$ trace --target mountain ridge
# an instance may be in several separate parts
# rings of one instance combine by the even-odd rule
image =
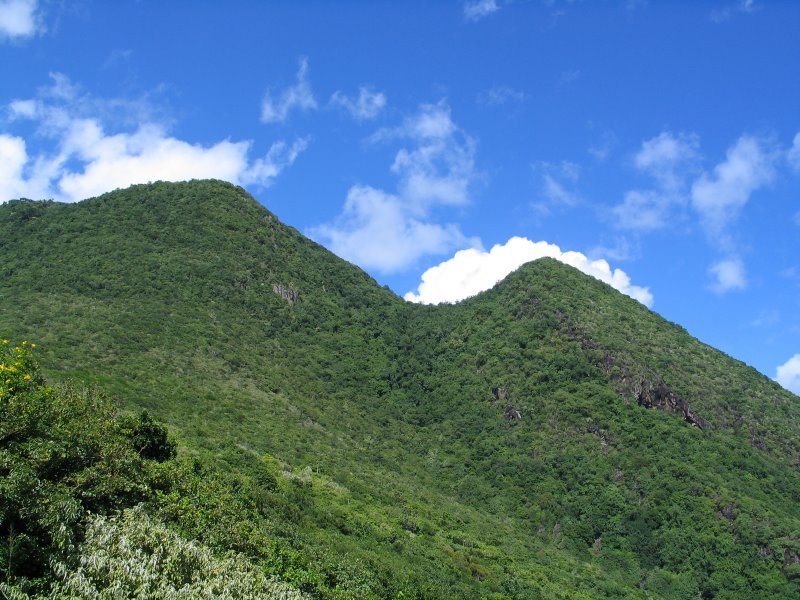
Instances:
[[[491,289],[455,305],[428,306],[409,304],[362,272],[283,224],[242,189],[216,180],[134,186],[73,205],[22,201],[0,206],[0,327],[5,337],[38,340],[43,371],[51,380],[75,379],[102,389],[127,410],[148,409],[177,433],[183,452],[255,481],[263,459],[277,463],[287,482],[312,481],[299,514],[284,518],[295,536],[287,538],[281,520],[271,516],[273,534],[306,554],[313,545],[363,561],[370,573],[390,571],[362,597],[386,597],[404,589],[396,569],[411,572],[417,597],[557,597],[561,594],[590,597],[791,597],[797,590],[793,558],[800,551],[797,398],[752,369],[704,345],[642,305],[566,265],[545,259],[525,265]]]

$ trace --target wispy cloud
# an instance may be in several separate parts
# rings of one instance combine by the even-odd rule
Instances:
[[[416,292],[408,292],[405,296],[406,300],[419,303],[432,304],[459,301],[488,289],[525,263],[544,257],[554,258],[606,283],[648,306],[652,306],[653,297],[648,289],[631,284],[630,277],[621,269],[612,269],[606,260],[591,260],[580,252],[563,251],[556,245],[542,241],[536,242],[520,237],[513,237],[504,244],[496,244],[489,252],[476,249],[461,250],[450,259],[424,272]]]
[[[768,142],[750,135],[743,135],[727,150],[726,157],[710,171],[700,171],[699,141],[696,135],[665,132],[643,143],[633,162],[637,169],[653,178],[656,185],[650,188],[629,190],[625,195],[623,201],[612,209],[618,228],[642,233],[662,228],[680,219],[689,217],[691,207],[712,246],[725,257],[709,266],[709,272],[714,278],[710,288],[718,293],[744,289],[747,285],[746,273],[738,245],[732,232],[734,225],[753,194],[774,181],[780,154]]]
[[[316,109],[317,103],[314,97],[308,77],[308,61],[305,56],[300,59],[295,84],[288,87],[276,95],[269,90],[265,95],[262,101],[261,120],[268,123],[284,122],[292,111],[296,110],[305,111]]]
[[[414,116],[407,118],[400,128],[382,130],[372,138],[376,141],[395,138],[412,141],[412,146],[401,148],[396,155],[390,170],[399,177],[399,194],[416,209],[421,211],[434,204],[453,205],[464,205],[470,202],[469,188],[476,176],[475,169],[476,141],[457,127],[452,119],[449,106],[443,101],[436,104],[424,104]]]
[[[499,7],[496,0],[468,0],[463,5],[463,13],[465,18],[472,21],[476,21],[486,17],[491,14],[499,10]]]
[[[669,223],[673,209],[686,204],[687,196],[687,179],[696,168],[699,159],[697,138],[694,134],[663,132],[659,135],[643,142],[633,161],[635,167],[641,172],[653,178],[656,185],[649,189],[636,189],[626,192],[623,201],[612,209],[617,224],[622,229],[640,231],[649,231],[661,228]]]
[[[599,161],[603,161],[608,158],[613,148],[617,145],[618,141],[616,135],[610,131],[605,131],[598,142],[587,148],[589,154]]]
[[[800,353],[793,356],[785,363],[777,367],[775,379],[780,385],[796,394],[800,395]]]
[[[160,180],[178,180],[213,177],[245,185],[268,186],[281,171],[292,164],[307,143],[307,139],[299,139],[290,144],[283,141],[275,142],[264,156],[250,159],[252,142],[223,140],[211,145],[196,144],[170,136],[166,126],[150,118],[152,114],[139,103],[100,99],[83,92],[64,75],[55,74],[52,85],[41,90],[35,98],[12,101],[6,108],[12,122],[23,119],[34,122],[46,149],[30,154],[26,139],[9,133],[0,133],[0,202],[18,197],[49,198],[64,201],[75,201],[132,184]],[[135,126],[128,125],[129,118],[121,113],[126,111],[142,118]],[[109,124],[117,131],[109,132]]]
[[[342,212],[334,222],[315,227],[308,233],[327,245],[337,254],[365,268],[373,268],[385,273],[399,272],[412,265],[423,256],[443,254],[459,247],[480,245],[480,240],[466,237],[456,224],[434,222],[432,215],[433,209],[449,206],[463,206],[470,202],[470,187],[476,177],[474,161],[475,142],[458,128],[452,120],[449,107],[443,102],[436,104],[424,104],[398,127],[379,130],[371,139],[374,143],[400,141],[406,144],[398,150],[390,169],[398,178],[397,191],[389,192],[367,185],[355,185],[349,190]]]
[[[360,121],[375,119],[386,106],[386,97],[383,93],[375,91],[368,86],[361,86],[357,96],[353,97],[346,96],[342,92],[337,91],[331,96],[330,103],[331,105],[342,109],[349,113],[353,119]]]
[[[777,155],[766,148],[764,143],[753,136],[743,135],[728,149],[725,160],[716,165],[712,174],[704,173],[694,183],[691,190],[691,200],[693,208],[697,211],[706,230],[713,240],[725,249],[731,244],[728,232],[729,225],[736,220],[753,193],[774,181],[776,174],[775,166]]]
[[[570,85],[576,82],[580,77],[581,73],[579,69],[573,69],[571,70],[563,71],[559,78],[559,85],[566,86]]]
[[[787,159],[792,169],[797,172],[800,172],[800,132],[794,136],[793,143],[791,147],[787,153]]]
[[[525,96],[524,92],[505,86],[499,85],[490,88],[479,93],[477,97],[478,104],[493,107],[503,106],[512,103],[519,103],[525,101]]]
[[[722,23],[730,19],[735,15],[740,14],[752,14],[762,7],[753,0],[739,0],[736,2],[714,10],[710,14],[710,18],[712,22],[718,23]]]
[[[601,257],[610,259],[616,261],[627,261],[641,254],[641,249],[638,243],[633,243],[628,239],[624,237],[616,237],[610,245],[597,245],[590,249],[589,255],[593,257]]]
[[[575,185],[579,177],[579,166],[569,161],[563,161],[558,163],[541,162],[534,165],[534,170],[541,176],[541,185],[539,195],[533,203],[533,207],[539,215],[548,215],[553,209],[576,206],[581,202],[580,195],[568,188]]]
[[[0,0],[0,40],[17,40],[32,36],[41,30],[41,24],[39,16],[38,0]]]

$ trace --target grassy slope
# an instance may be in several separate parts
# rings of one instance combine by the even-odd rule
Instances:
[[[74,377],[99,385],[128,408],[147,407],[176,430],[188,450],[247,476],[265,456],[277,457],[285,471],[312,482],[296,514],[265,516],[276,536],[288,536],[302,551],[347,557],[382,575],[372,591],[385,594],[411,588],[421,595],[590,597],[792,597],[797,594],[793,561],[800,536],[797,399],[754,371],[703,345],[632,300],[569,268],[547,259],[526,266],[490,291],[456,306],[410,306],[354,268],[282,224],[241,190],[218,181],[133,187],[77,204],[11,203],[0,207],[0,329],[4,337],[36,339],[44,349],[42,363],[51,378]],[[662,380],[713,427],[700,431],[673,413],[640,408],[626,382]],[[293,305],[273,291],[273,284],[293,289],[300,297]],[[491,395],[492,387],[506,387],[509,397],[500,402]],[[507,403],[523,418],[506,419]]]

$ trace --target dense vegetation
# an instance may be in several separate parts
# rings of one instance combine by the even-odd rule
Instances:
[[[527,265],[488,292],[456,305],[430,307],[407,304],[364,274],[283,224],[240,189],[220,181],[135,186],[73,205],[21,200],[0,206],[0,333],[12,340],[35,340],[43,378],[34,368],[23,388],[2,399],[4,432],[26,427],[25,439],[0,432],[4,484],[0,496],[0,555],[0,577],[6,593],[65,594],[148,581],[156,596],[180,581],[199,590],[231,583],[171,572],[166,562],[126,583],[92,575],[100,540],[136,539],[153,554],[173,553],[180,564],[222,564],[251,590],[229,588],[231,596],[301,593],[320,598],[794,598],[800,594],[800,405],[797,398],[753,370],[700,343],[634,301],[560,263],[546,259]],[[129,560],[122,549],[103,558],[115,566]],[[29,568],[13,557],[24,551],[36,558]],[[168,550],[151,550],[155,530]]]

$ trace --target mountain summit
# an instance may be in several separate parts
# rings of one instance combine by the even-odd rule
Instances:
[[[700,342],[630,298],[564,264],[546,258],[525,265],[489,291],[455,305],[424,306],[407,303],[366,275],[284,224],[240,188],[217,180],[135,186],[73,204],[19,200],[0,206],[0,338],[36,340],[43,374],[54,384],[68,379],[102,390],[123,412],[149,411],[178,437],[179,458],[197,463],[243,507],[207,530],[189,525],[203,502],[170,511],[153,499],[151,511],[186,536],[198,539],[218,552],[233,549],[311,596],[337,598],[797,598],[800,592],[800,401],[766,377]],[[252,528],[263,530],[269,542],[243,542]]]

